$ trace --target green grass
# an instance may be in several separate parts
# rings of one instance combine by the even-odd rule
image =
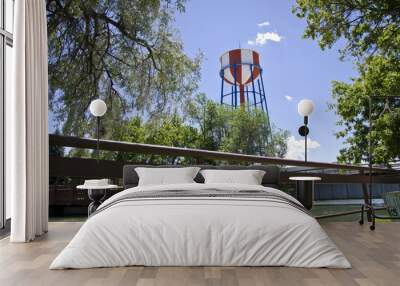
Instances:
[[[360,210],[361,206],[359,205],[314,205],[311,211],[311,212],[313,216],[317,216],[337,213],[339,212],[343,212],[356,210]],[[360,217],[360,213],[355,213],[357,214],[352,214],[343,216],[335,217],[320,219],[320,222],[344,222],[359,221]],[[388,213],[384,210],[380,210],[382,211],[377,211],[376,214],[386,216],[388,216]],[[384,220],[387,221],[389,220]]]

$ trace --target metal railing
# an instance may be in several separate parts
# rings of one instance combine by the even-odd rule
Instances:
[[[267,164],[273,164],[285,166],[296,166],[311,167],[327,169],[350,170],[355,170],[364,172],[368,172],[369,168],[365,166],[322,162],[304,161],[271,157],[214,151],[157,145],[106,140],[99,140],[99,150],[126,152],[142,154],[167,155],[172,156],[183,156],[188,157],[221,160],[256,163]],[[97,140],[88,138],[83,138],[51,134],[49,136],[49,142],[50,146],[58,146],[78,148],[89,149],[96,149],[97,145]],[[379,167],[373,167],[371,171],[379,173],[395,173],[396,171],[391,169]]]
[[[400,172],[397,170],[379,167],[370,168],[366,166],[332,163],[305,161],[233,153],[176,147],[106,140],[99,140],[99,150],[142,154],[161,155],[178,157],[179,156],[193,158],[201,162],[205,159],[212,160],[242,163],[274,164],[282,167],[281,178],[281,182],[288,183],[290,176],[311,175],[321,177],[323,183],[358,183],[363,185],[363,198],[366,203],[369,199],[367,187],[369,180],[369,172],[371,170],[375,183],[391,184],[400,182]],[[122,178],[122,169],[125,164],[138,163],[134,162],[103,160],[99,160],[88,158],[56,157],[50,156],[50,177],[65,177],[98,178],[104,177],[113,178]],[[91,149],[93,150],[97,148],[97,140],[88,138],[82,138],[50,134],[49,139],[50,146],[58,146],[83,149]],[[285,168],[285,166],[303,167],[303,169],[296,168],[291,171],[292,168]],[[325,172],[328,168],[331,172]],[[336,169],[336,173],[331,171]]]

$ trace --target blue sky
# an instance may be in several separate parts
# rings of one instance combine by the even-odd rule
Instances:
[[[335,138],[334,133],[337,128],[335,124],[336,118],[333,112],[328,110],[327,103],[331,101],[330,93],[332,80],[349,81],[351,77],[357,74],[353,65],[350,60],[344,62],[339,60],[338,46],[331,50],[321,51],[316,41],[301,38],[307,22],[294,16],[290,11],[294,1],[253,0],[241,1],[220,0],[216,1],[204,0],[192,0],[187,3],[185,13],[176,15],[175,27],[179,30],[186,54],[193,56],[200,51],[204,53],[205,59],[202,65],[202,80],[200,86],[200,91],[205,92],[209,97],[218,101],[220,92],[219,57],[226,51],[239,47],[239,42],[242,48],[251,48],[259,52],[263,69],[264,82],[266,89],[269,112],[272,122],[279,127],[290,131],[294,138],[289,139],[289,157],[300,159],[303,155],[303,144],[297,130],[302,123],[302,119],[297,112],[297,104],[301,99],[306,98],[313,100],[316,108],[309,121],[311,142],[309,152],[309,160],[330,162],[334,161],[343,143]],[[258,37],[259,44],[255,45],[258,33],[263,34]],[[248,41],[252,41],[253,45],[249,45]]]

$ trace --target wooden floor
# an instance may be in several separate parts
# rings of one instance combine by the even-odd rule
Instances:
[[[370,231],[366,225],[360,226],[354,222],[327,223],[323,226],[330,236],[344,253],[353,265],[352,269],[345,270],[339,269],[310,269],[279,267],[134,267],[79,270],[48,270],[48,266],[81,226],[81,223],[65,222],[50,223],[50,231],[46,236],[34,242],[27,244],[10,244],[7,238],[0,241],[0,286],[35,285],[53,285],[57,286],[66,285],[70,286],[81,285],[138,285],[142,286],[165,285],[169,286],[190,285],[253,285],[257,286],[268,285],[400,285],[400,223],[379,223],[375,232]]]

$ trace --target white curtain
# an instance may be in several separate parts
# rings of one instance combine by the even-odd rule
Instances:
[[[11,189],[11,233],[10,242],[26,242],[30,241],[46,232],[48,228],[48,81],[47,30],[45,0],[16,0],[15,4],[14,33],[14,68],[13,75],[14,93],[6,97],[6,186]]]

